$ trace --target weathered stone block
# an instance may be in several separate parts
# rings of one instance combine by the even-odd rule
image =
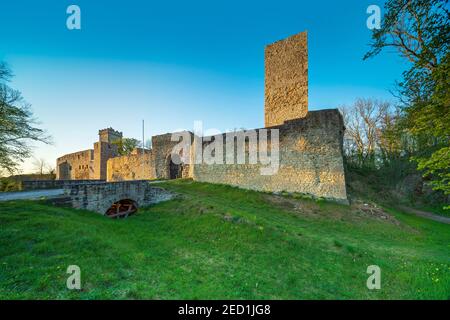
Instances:
[[[283,124],[284,121],[303,117],[308,113],[308,65],[307,36],[307,32],[303,32],[266,46],[265,51],[265,127],[269,127]]]

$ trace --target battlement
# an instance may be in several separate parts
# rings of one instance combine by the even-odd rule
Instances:
[[[108,128],[107,128],[99,130],[99,141],[102,142],[110,143],[114,142],[114,141],[122,138],[123,136],[122,132],[117,131],[110,127]]]

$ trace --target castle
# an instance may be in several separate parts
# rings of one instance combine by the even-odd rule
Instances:
[[[130,155],[119,156],[117,147],[112,141],[122,138],[122,133],[110,128],[99,130],[99,141],[94,143],[94,148],[65,155],[57,159],[57,180],[100,180],[113,181],[158,179],[191,178],[197,181],[228,184],[253,190],[299,192],[344,202],[347,202],[342,147],[344,128],[342,117],[337,109],[331,109],[308,112],[308,74],[307,33],[303,32],[269,45],[265,47],[265,129],[279,129],[279,168],[274,175],[264,175],[260,174],[261,164],[230,164],[226,161],[222,164],[213,164],[194,160],[198,148],[206,149],[211,142],[203,142],[199,145],[192,143],[189,154],[183,156],[191,160],[186,163],[180,163],[172,160],[172,150],[179,142],[173,141],[171,133],[153,136],[151,149],[136,148]],[[250,146],[246,145],[245,152],[248,157]],[[270,138],[266,144],[269,150],[272,143]],[[185,132],[196,140],[192,132]],[[213,141],[217,137],[205,140]]]

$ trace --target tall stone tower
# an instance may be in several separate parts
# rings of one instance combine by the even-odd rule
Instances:
[[[117,131],[110,127],[105,129],[99,130],[99,141],[102,142],[111,143],[117,140],[122,138],[122,132]]]
[[[274,43],[266,46],[265,51],[265,127],[268,127],[282,124],[287,120],[305,117],[308,111],[308,64],[307,41],[307,32],[305,31]]]
[[[114,141],[122,138],[122,132],[119,132],[111,128],[106,128],[108,129],[99,130],[99,141],[94,144],[94,179],[106,180],[107,176],[107,160],[114,157],[118,156],[118,150],[117,145],[113,144]]]

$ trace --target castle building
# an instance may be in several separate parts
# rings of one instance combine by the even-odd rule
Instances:
[[[99,130],[99,141],[94,143],[94,149],[90,149],[67,154],[57,159],[56,168],[56,179],[61,180],[106,180],[107,176],[107,163],[108,159],[116,157],[119,155],[117,145],[113,144],[114,141],[122,138],[122,133],[110,128]]]
[[[195,157],[199,148],[203,152],[216,137],[204,141],[199,145],[192,142],[188,157],[190,162],[178,164],[172,158],[172,150],[179,141],[172,141],[172,133],[152,136],[152,149],[137,149],[127,156],[118,156],[117,147],[111,142],[122,137],[122,133],[110,128],[99,131],[99,141],[94,144],[94,149],[87,150],[65,155],[57,159],[57,179],[91,179],[113,181],[155,179],[192,178],[197,181],[226,184],[254,190],[297,192],[347,202],[343,161],[343,142],[344,126],[342,117],[337,109],[308,111],[308,68],[307,33],[303,32],[266,46],[265,51],[265,129],[279,129],[279,167],[276,173],[271,175],[261,175],[262,164],[229,164],[224,160],[220,165],[196,161]],[[267,148],[272,150],[272,142],[270,138],[267,143]],[[187,132],[192,137],[195,142],[194,133]],[[249,145],[245,151],[248,157]],[[225,142],[227,134],[222,134]]]

